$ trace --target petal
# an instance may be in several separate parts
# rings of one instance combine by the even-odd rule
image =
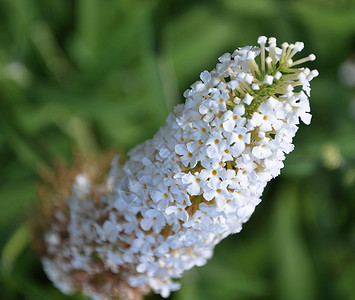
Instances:
[[[223,127],[227,132],[231,132],[233,131],[235,127],[235,123],[233,119],[229,119],[223,123]]]
[[[191,196],[198,195],[200,192],[200,186],[196,183],[192,183],[188,186],[187,191]]]
[[[165,211],[166,214],[169,215],[176,212],[177,208],[174,206],[170,206],[166,208]]]
[[[175,152],[180,155],[182,155],[186,154],[186,151],[187,153],[185,146],[183,144],[179,144],[175,146]]]
[[[218,158],[220,155],[219,150],[217,146],[212,144],[212,145],[209,146],[206,150],[207,155],[212,158]]]
[[[309,125],[311,121],[312,115],[308,113],[305,113],[300,116],[302,121],[307,125]]]
[[[211,77],[210,73],[206,70],[204,71],[200,74],[200,79],[205,83],[209,83],[207,82],[211,81]]]
[[[147,219],[143,218],[140,223],[143,230],[148,231],[152,226],[152,221],[151,219]]]

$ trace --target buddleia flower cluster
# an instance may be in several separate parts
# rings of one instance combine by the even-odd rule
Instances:
[[[313,54],[296,61],[293,56],[304,48],[303,43],[283,44],[278,48],[275,39],[262,36],[258,39],[259,47],[247,46],[221,56],[215,70],[201,72],[200,78],[183,94],[187,102],[177,106],[153,138],[137,146],[128,153],[129,159],[120,167],[115,157],[111,169],[104,184],[95,185],[85,173],[77,175],[71,195],[67,197],[65,207],[55,212],[51,227],[45,235],[47,250],[43,263],[48,276],[63,293],[69,294],[79,290],[95,299],[139,299],[150,291],[161,294],[164,298],[181,286],[173,280],[181,277],[183,272],[195,266],[203,266],[212,255],[215,245],[230,234],[238,233],[261,201],[260,197],[267,182],[280,174],[285,156],[293,150],[292,140],[297,130],[300,120],[309,125],[311,119],[309,102],[310,82],[319,72],[298,65],[316,59]]]

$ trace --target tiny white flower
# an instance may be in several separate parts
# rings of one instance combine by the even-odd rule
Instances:
[[[156,240],[155,239],[152,235],[149,235],[144,233],[140,230],[137,230],[136,233],[137,238],[133,239],[131,245],[131,251],[134,253],[136,253],[140,251],[142,252],[146,252],[149,251],[154,244]]]
[[[191,196],[198,195],[201,193],[201,188],[203,189],[206,184],[206,181],[200,177],[198,172],[193,173],[195,174],[188,173],[183,176],[182,177],[182,181],[183,183],[188,185],[188,187],[186,189],[187,191]]]
[[[180,160],[183,164],[186,167],[190,165],[191,168],[195,167],[197,162],[196,156],[191,152],[190,152],[184,144],[179,144],[175,146],[175,151],[179,156],[180,154]]]
[[[229,193],[227,189],[228,182],[222,181],[218,181],[220,182],[209,182],[204,190],[203,197],[208,201],[213,200],[211,199],[215,198],[217,202],[218,197],[220,199],[224,199],[229,197]]]
[[[143,230],[148,231],[152,228],[153,228],[154,232],[158,233],[162,230],[166,223],[163,214],[159,211],[155,209],[149,209],[144,213],[143,214],[143,218],[140,222],[140,224]]]
[[[168,215],[172,215],[179,220],[186,221],[188,220],[188,214],[186,211],[184,206],[178,205],[174,205],[176,206],[171,206],[166,209],[165,212]]]
[[[258,159],[264,159],[272,155],[272,152],[268,146],[269,141],[265,139],[265,140],[260,142],[259,145],[259,146],[254,147],[252,151],[253,156]]]

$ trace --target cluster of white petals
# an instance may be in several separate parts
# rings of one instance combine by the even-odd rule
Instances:
[[[67,294],[79,289],[94,299],[111,299],[120,293],[118,289],[137,289],[143,294],[151,290],[166,297],[180,286],[172,279],[181,277],[183,272],[195,266],[203,266],[212,255],[215,245],[228,235],[239,232],[254,210],[268,181],[279,175],[286,154],[293,150],[292,140],[298,128],[299,121],[309,124],[311,119],[309,102],[310,82],[318,73],[297,65],[315,59],[314,55],[294,61],[293,56],[303,49],[303,43],[283,44],[281,48],[277,47],[275,38],[260,37],[258,41],[259,47],[247,46],[221,56],[215,70],[201,72],[200,80],[194,83],[184,94],[187,102],[177,106],[154,137],[130,151],[128,161],[120,168],[115,158],[105,186],[94,186],[85,174],[78,175],[71,195],[67,200],[69,210],[56,212],[56,220],[46,235],[47,255],[43,260],[46,272],[56,286]],[[58,225],[63,219],[67,221],[67,233],[59,232]]]

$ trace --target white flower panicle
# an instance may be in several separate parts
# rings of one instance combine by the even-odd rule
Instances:
[[[259,47],[247,46],[221,56],[215,70],[201,72],[200,80],[196,82],[184,93],[187,103],[177,106],[154,137],[130,151],[128,160],[121,168],[114,159],[105,186],[94,186],[84,174],[78,175],[67,203],[68,211],[56,211],[56,219],[46,235],[47,255],[43,260],[46,272],[56,286],[67,294],[79,289],[94,299],[111,299],[115,297],[126,299],[136,299],[152,290],[166,297],[180,286],[172,279],[181,277],[184,271],[204,264],[212,256],[215,245],[228,235],[239,232],[254,210],[268,181],[279,175],[286,154],[293,150],[292,140],[298,128],[299,118],[308,125],[311,119],[309,102],[310,82],[319,72],[298,66],[302,63],[316,59],[313,54],[303,59],[294,60],[294,55],[303,49],[303,43],[282,44],[281,48],[276,46],[276,39],[262,36],[258,40]],[[66,232],[58,229],[62,223],[67,224]]]

